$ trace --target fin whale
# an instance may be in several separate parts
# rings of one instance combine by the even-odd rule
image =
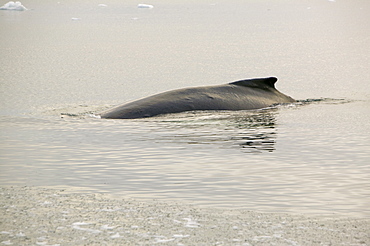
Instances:
[[[294,99],[278,91],[275,87],[278,78],[272,77],[266,78],[259,78],[242,80],[221,85],[185,88],[165,92],[144,98],[118,106],[103,112],[100,114],[101,118],[120,119],[129,119],[150,117],[162,114],[175,113],[198,110],[248,110],[264,108],[274,104],[295,102]]]

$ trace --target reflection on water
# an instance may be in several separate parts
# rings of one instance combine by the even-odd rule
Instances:
[[[274,146],[275,142],[276,134],[275,121],[276,121],[275,117],[273,113],[261,111],[257,113],[252,113],[242,118],[237,120],[239,127],[245,130],[245,131],[242,135],[231,138],[238,141],[244,152],[248,152],[265,151],[271,152],[275,150]]]
[[[239,147],[245,153],[256,153],[264,151],[271,152],[275,150],[274,146],[277,135],[275,124],[276,119],[275,114],[277,113],[276,108],[251,111],[205,111],[187,112],[178,114],[166,115],[147,119],[135,120],[138,121],[146,121],[164,127],[168,132],[156,135],[155,142],[167,142],[194,145],[220,145],[224,148],[230,148]],[[215,146],[208,146],[212,148]]]

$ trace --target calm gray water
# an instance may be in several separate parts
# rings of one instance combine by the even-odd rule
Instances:
[[[320,214],[334,213],[347,216],[370,216],[370,77],[369,68],[370,48],[370,2],[353,0],[279,1],[170,1],[162,0],[145,3],[154,5],[154,9],[137,9],[137,1],[47,1],[23,2],[28,11],[0,11],[0,124],[1,128],[0,157],[0,185],[19,185],[72,188],[77,192],[102,192],[116,196],[183,201],[209,206],[268,211]],[[255,111],[223,112],[192,112],[135,120],[103,120],[93,116],[111,106],[166,90],[192,86],[220,84],[246,78],[274,76],[279,77],[278,90],[301,101],[295,104]]]

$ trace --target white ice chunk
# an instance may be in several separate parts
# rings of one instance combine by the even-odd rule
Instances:
[[[20,233],[16,234],[17,237],[25,237],[26,235],[22,232],[18,232]]]
[[[191,236],[189,235],[175,234],[172,236],[175,238],[185,238]]]
[[[89,225],[92,223],[82,222],[76,222],[71,225],[77,226],[84,225]]]
[[[138,4],[138,6],[136,7],[141,8],[154,8],[154,6],[153,5],[145,4]]]
[[[164,243],[169,242],[174,240],[176,239],[171,238],[173,239],[162,238],[164,239],[156,238],[155,241],[156,239],[156,243]]]
[[[101,233],[101,231],[99,230],[94,230],[94,229],[79,227],[85,225],[89,225],[92,223],[80,222],[76,222],[72,224],[72,228],[78,230],[86,231],[92,233]]]
[[[28,9],[22,5],[21,2],[17,1],[16,2],[10,1],[9,2],[5,4],[1,7],[0,6],[0,10],[8,10],[23,11]]]
[[[102,225],[101,228],[103,230],[111,230],[115,228],[116,226]]]
[[[72,17],[71,20],[74,21],[78,21],[82,19],[77,17],[76,17]]]
[[[98,4],[99,7],[107,7],[107,5],[105,4]]]
[[[200,224],[190,218],[184,218],[182,219],[187,221],[185,225],[185,227],[194,228],[196,228],[200,226]]]
[[[119,233],[118,232],[110,237],[112,238],[112,239],[121,237]]]
[[[5,245],[12,245],[13,243],[12,244],[10,240],[7,241],[2,241],[1,243]]]

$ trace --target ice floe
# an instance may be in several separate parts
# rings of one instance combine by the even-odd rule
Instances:
[[[17,234],[15,235],[18,237],[25,237],[26,236],[22,231]]]
[[[82,226],[91,225],[91,223],[81,222],[76,222],[72,224],[72,228],[78,230],[86,231],[92,233],[102,233],[100,232],[102,231],[93,229],[81,227]]]
[[[145,4],[138,4],[138,6],[136,7],[141,8],[154,8],[154,6],[153,5]]]
[[[13,243],[12,244],[10,240],[7,241],[2,241],[1,243],[5,245],[12,245]]]
[[[116,226],[102,225],[101,228],[101,230],[111,230],[115,228],[116,228]]]
[[[120,238],[121,237],[119,233],[118,232],[110,237],[113,239],[116,238]]]
[[[172,236],[175,238],[185,238],[191,236],[189,235],[176,234]]]
[[[199,223],[195,221],[190,218],[184,218],[182,219],[186,221],[186,222],[184,226],[186,227],[193,228],[197,228],[201,225]]]
[[[17,1],[16,2],[10,1],[9,2],[0,7],[0,10],[8,10],[23,11],[28,9],[22,5],[21,2]]]
[[[158,243],[166,243],[172,241],[176,240],[173,238],[167,238],[163,236],[155,236],[155,242]]]

